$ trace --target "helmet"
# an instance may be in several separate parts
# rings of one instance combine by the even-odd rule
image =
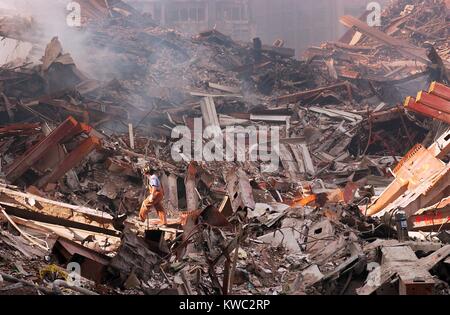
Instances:
[[[149,174],[151,170],[150,166],[146,165],[148,166],[145,166],[142,170],[142,174]]]

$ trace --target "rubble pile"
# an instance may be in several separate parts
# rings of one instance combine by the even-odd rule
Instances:
[[[265,46],[258,37],[251,43],[239,43],[216,30],[205,31],[192,38],[163,27],[121,1],[80,1],[86,12],[81,27],[69,30],[83,51],[66,51],[59,37],[46,38],[45,28],[39,20],[11,15],[0,16],[0,35],[34,45],[26,59],[14,59],[0,67],[0,155],[1,161],[0,214],[0,294],[361,294],[449,294],[449,188],[450,114],[448,10],[444,1],[395,1],[383,14],[382,27],[369,27],[365,21],[367,13],[360,19],[345,15],[340,21],[350,29],[340,40],[308,49],[305,60],[294,60],[295,53],[280,42]],[[244,143],[228,161],[194,161],[189,152],[173,150],[180,138],[172,135],[181,126],[204,144],[213,137],[202,135],[206,127],[216,127],[225,146],[235,146],[235,133]],[[160,227],[153,211],[146,222],[139,221],[138,210],[147,193],[141,170],[149,166],[157,171],[165,192],[163,204],[168,213],[168,224]],[[267,160],[238,159],[250,156],[252,133],[252,129],[276,159],[276,170],[268,168]],[[264,137],[262,127],[280,132]]]
[[[382,18],[383,24],[379,29],[370,27],[364,22],[367,18],[367,13],[362,16],[360,20],[350,16],[344,16],[340,19],[341,23],[350,28],[348,32],[337,42],[326,43],[319,47],[311,47],[306,54],[311,62],[320,65],[323,72],[328,74],[332,79],[345,79],[369,82],[373,93],[381,94],[386,100],[399,101],[404,97],[400,87],[409,88],[405,84],[423,76],[427,74],[432,81],[436,80],[448,83],[449,78],[445,66],[448,66],[449,51],[448,44],[448,32],[447,11],[445,2],[439,1],[395,1],[384,12]],[[398,91],[391,91],[392,95],[388,95],[390,86],[394,86]]]

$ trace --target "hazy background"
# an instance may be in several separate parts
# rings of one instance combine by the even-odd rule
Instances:
[[[32,17],[40,27],[39,31],[40,37],[32,35],[33,38],[41,42],[41,47],[46,45],[54,36],[58,36],[63,46],[65,51],[77,56],[80,63],[85,56],[82,43],[86,37],[81,33],[67,26],[66,18],[68,14],[66,7],[70,0],[0,0],[0,16],[19,16],[28,18]],[[22,58],[26,57],[31,48],[31,44],[8,39],[3,39],[0,43],[0,63],[8,62],[18,58]],[[39,58],[43,56],[43,51],[36,51],[36,57]]]
[[[155,19],[164,25],[180,29],[194,34],[206,29],[214,27],[238,40],[249,41],[255,37],[260,37],[265,44],[271,44],[278,39],[284,40],[286,47],[295,48],[298,56],[308,47],[312,45],[317,45],[324,41],[338,39],[345,31],[345,27],[339,23],[339,17],[343,15],[352,15],[358,17],[362,15],[366,9],[368,3],[374,0],[124,0],[127,2],[144,11],[151,13]],[[383,8],[390,0],[376,0]]]
[[[238,40],[249,42],[255,37],[260,37],[264,44],[271,44],[278,39],[283,39],[285,47],[294,48],[298,58],[309,46],[318,45],[323,41],[337,40],[346,30],[339,22],[339,17],[348,14],[358,17],[365,11],[367,4],[374,1],[368,0],[123,0],[140,10],[150,13],[152,18],[165,27],[174,28],[186,33],[194,35],[199,32],[214,28]],[[68,13],[65,8],[71,0],[0,0],[0,11],[4,14],[16,9],[15,14],[19,13],[25,16],[33,16],[43,27],[44,40],[48,42],[54,36],[58,36],[65,50],[71,53],[79,62],[83,62],[85,55],[82,44],[84,40],[83,35],[68,28],[66,24],[66,17]],[[20,56],[26,56],[30,48],[29,44],[19,43],[13,40],[3,39],[0,43],[0,64]],[[389,0],[378,0],[384,9]],[[118,0],[108,0],[113,2]]]

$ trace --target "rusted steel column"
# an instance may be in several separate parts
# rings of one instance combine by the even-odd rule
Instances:
[[[429,92],[429,93],[435,95],[444,99],[448,101],[450,101],[450,87],[448,87],[440,83],[434,82],[430,85]]]
[[[420,103],[437,110],[444,113],[450,114],[450,101],[448,101],[435,95],[427,93],[423,91],[422,91],[418,93],[416,98],[416,102]]]
[[[253,210],[255,207],[255,203],[253,195],[253,191],[251,187],[249,178],[244,171],[240,168],[229,171],[226,177],[226,181],[228,194],[230,198],[232,208],[234,212],[241,210],[248,209],[248,208]]]
[[[47,136],[38,143],[31,148],[22,156],[18,159],[9,167],[7,172],[6,177],[9,181],[14,182],[28,170],[35,163],[44,156],[47,150],[54,145],[58,143],[67,136],[67,135],[77,131],[81,132],[79,123],[71,116],[67,119]]]
[[[56,168],[49,174],[43,178],[38,182],[39,189],[49,183],[55,182],[71,169],[83,160],[91,151],[100,146],[100,139],[94,136],[91,136],[86,139],[76,148],[70,152],[60,164],[57,168]]]
[[[441,120],[449,124],[450,124],[450,114],[446,113],[434,108],[428,106],[421,103],[416,102],[412,97],[408,97],[405,101],[404,106],[407,110],[411,110],[411,111],[419,113],[425,116]]]

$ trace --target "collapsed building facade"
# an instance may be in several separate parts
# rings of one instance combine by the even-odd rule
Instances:
[[[252,19],[250,3],[248,0],[228,1],[219,1],[215,0],[201,1],[166,1],[156,0],[146,1],[139,0],[129,2],[134,6],[140,8],[145,12],[149,12],[151,15],[161,26],[175,28],[187,34],[195,34],[210,29],[215,28],[237,40],[247,41],[255,36],[256,26]]]
[[[341,39],[308,49],[303,60],[296,60],[292,49],[255,40],[251,43],[238,43],[214,28],[191,37],[163,27],[128,4],[118,1],[84,0],[82,4],[83,26],[68,30],[49,34],[44,19],[7,13],[0,17],[0,36],[32,45],[26,56],[9,60],[0,67],[0,141],[1,163],[0,212],[0,292],[27,294],[398,294],[449,294],[449,191],[450,113],[448,7],[445,1],[394,1],[383,13],[383,26],[374,29],[358,18],[343,15],[340,22],[349,29]],[[221,145],[235,147],[235,137],[245,140],[229,161],[192,160],[193,151],[175,150],[182,159],[174,159],[173,146],[180,139],[172,131],[181,125],[193,138],[214,125],[221,133]],[[157,227],[154,216],[142,224],[136,214],[146,194],[140,170],[149,165],[158,171],[166,194],[163,202],[169,217],[167,226]],[[251,151],[251,127],[258,132],[258,140],[276,154],[276,169],[267,168],[267,160],[238,159]],[[67,284],[74,262],[80,267],[77,285]],[[277,128],[278,136],[263,137],[260,127]],[[225,131],[227,127],[234,131],[230,137]],[[208,143],[207,135],[200,144]]]
[[[339,17],[345,15],[360,16],[372,1],[368,0],[335,0],[331,1],[325,0],[280,0],[276,1],[268,0],[194,0],[175,1],[161,0],[130,0],[129,3],[143,11],[149,13],[154,20],[162,26],[173,28],[185,33],[194,35],[209,29],[215,29],[239,41],[248,41],[255,37],[261,37],[264,42],[272,43],[280,39],[284,41],[286,46],[295,49],[298,58],[309,46],[337,38],[345,31],[345,27],[339,23]],[[387,0],[377,1],[382,7],[387,4]]]

